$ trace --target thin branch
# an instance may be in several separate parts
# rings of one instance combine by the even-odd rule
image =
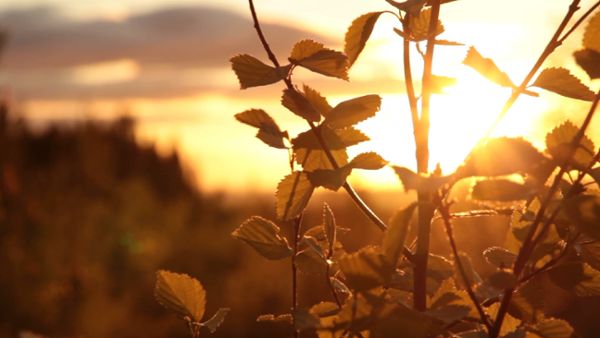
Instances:
[[[343,186],[352,199],[362,212],[382,231],[387,229],[387,225],[372,211],[360,197],[348,182],[345,182]],[[254,5],[253,0],[248,0],[255,28],[265,51],[275,67],[279,68],[280,64],[271,49],[262,31],[256,12]],[[315,124],[311,121],[307,120],[311,129],[315,135],[321,147],[325,153],[332,166],[337,169],[340,168],[330,150]],[[284,78],[283,80],[289,90],[291,90],[297,93],[297,91],[290,78]],[[409,261],[413,261],[413,255],[408,248],[404,247],[403,253]]]
[[[471,286],[471,282],[460,259],[453,233],[453,227],[451,223],[451,215],[449,211],[449,207],[443,203],[443,202],[439,196],[436,200],[445,228],[453,254],[455,263],[463,280],[467,293],[472,302],[476,308],[482,322],[490,332],[492,325],[488,317],[482,307],[476,295]]]
[[[482,143],[485,142],[516,101],[521,93],[525,92],[530,82],[544,62],[555,49],[561,45],[562,41],[558,42],[561,35],[568,23],[579,8],[580,0],[573,0],[567,12],[543,51],[538,58],[536,62],[518,87],[514,89],[511,95],[504,105],[500,112],[493,123],[488,129],[478,143]],[[471,155],[470,153],[467,158]]]
[[[300,233],[301,233],[302,213],[294,220],[293,244],[292,269],[292,325],[292,338],[299,338],[299,330],[296,329],[295,317],[294,315],[296,312],[298,305],[298,298],[297,277],[297,273],[296,256],[298,252],[298,248]]]
[[[513,267],[513,274],[518,277],[522,271],[533,249],[533,240],[538,228],[544,217],[546,210],[559,187],[563,175],[567,171],[573,156],[583,137],[591,121],[600,100],[600,90],[596,95],[583,123],[578,132],[572,140],[572,146],[559,172],[556,176],[546,196],[539,209],[528,233],[518,254]],[[489,335],[492,338],[497,338],[504,318],[508,310],[512,296],[516,288],[508,288],[504,293],[492,330]],[[555,215],[558,214],[555,210]]]
[[[592,14],[594,10],[600,6],[600,1],[598,1],[588,9],[574,24],[557,42],[561,45],[587,18],[588,16]]]
[[[404,31],[403,40],[403,61],[405,84],[411,114],[415,143],[418,140],[419,120],[417,102],[413,81],[410,54],[409,26],[410,15],[407,13],[403,21],[402,22]]]
[[[421,95],[421,114],[418,128],[419,130],[416,142],[416,152],[417,168],[419,173],[426,173],[430,170],[428,169],[429,155],[429,117],[433,55],[435,43],[435,33],[437,29],[441,3],[441,0],[434,0],[432,5],[424,65]],[[433,216],[434,210],[431,200],[431,193],[422,191],[418,191],[417,195],[419,204],[418,219],[417,248],[416,247],[414,274],[414,294],[413,296],[415,309],[422,311],[426,310],[426,299],[427,269],[430,246],[431,220]]]

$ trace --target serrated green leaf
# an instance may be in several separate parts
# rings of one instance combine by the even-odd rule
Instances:
[[[411,40],[416,41],[423,41],[428,39],[430,22],[431,20],[431,8],[420,9],[420,11],[418,14],[409,16],[409,36]],[[438,19],[437,25],[434,36],[437,36],[444,32],[444,27]]]
[[[278,185],[276,195],[277,202],[276,205],[276,209],[278,218],[284,221],[291,220],[300,214],[306,206],[313,192],[314,188],[307,176],[306,173],[297,171],[285,177]]]
[[[514,317],[507,313],[505,316],[500,329],[500,337],[504,336],[512,332],[516,331],[521,322],[520,320]],[[494,303],[485,310],[491,318],[496,318],[500,307],[500,303]]]
[[[283,94],[281,100],[281,104],[289,110],[295,114],[301,117],[310,121],[316,122],[320,121],[321,117],[319,113],[311,103],[300,93],[296,90],[292,90],[288,88],[283,90]]]
[[[502,290],[515,287],[517,283],[517,279],[515,275],[509,270],[500,270],[491,274],[487,279],[489,284],[493,287],[499,290]]]
[[[533,330],[536,334],[542,338],[570,338],[574,331],[573,329],[567,321],[561,319],[551,318],[543,318],[540,322],[533,326]]]
[[[290,65],[277,69],[263,63],[259,60],[247,54],[241,54],[230,59],[232,67],[238,78],[241,88],[244,89],[252,87],[268,85],[279,81],[287,76],[291,68]]]
[[[566,97],[588,101],[593,101],[595,94],[577,78],[564,68],[546,68],[538,76],[533,85]]]
[[[594,269],[587,264],[578,262],[568,262],[556,266],[547,271],[552,282],[556,285],[565,290],[572,292],[576,295],[581,297],[596,296],[600,295],[600,271]]]
[[[347,177],[351,174],[352,168],[346,167],[341,168],[328,170],[330,169],[318,169],[313,171],[307,172],[308,178],[313,186],[318,187],[323,187],[330,190],[335,191],[339,190],[343,186],[346,181]]]
[[[595,239],[600,239],[600,196],[586,194],[584,195],[580,195],[567,200],[565,204],[566,206],[566,214],[569,220],[583,233]]]
[[[339,312],[339,308],[337,304],[332,302],[327,302],[323,301],[321,302],[316,304],[312,306],[309,310],[309,312],[315,316],[320,317],[326,317],[334,315]]]
[[[484,250],[483,255],[487,262],[497,267],[502,269],[504,268],[508,268],[512,267],[516,258],[516,254],[513,253],[501,247],[494,246]]]
[[[164,270],[159,270],[156,274],[156,282],[154,292],[155,297],[159,303],[169,310],[173,312],[183,319],[188,319],[195,322],[200,322],[204,314],[206,299],[206,293],[202,285],[197,279],[193,278],[186,274],[176,273]]]
[[[344,51],[348,58],[349,66],[350,68],[357,59],[364,48],[371,34],[375,24],[378,19],[383,12],[370,12],[372,13],[367,13],[353,20],[345,35],[345,44]]]
[[[380,316],[382,318],[372,327],[370,337],[371,338],[402,337],[419,338],[436,337],[441,334],[444,330],[445,323],[441,320],[434,317],[428,314],[414,310],[400,303],[386,309]]]
[[[457,171],[457,177],[484,176],[498,176],[509,175],[515,173],[527,173],[534,172],[539,166],[544,164],[546,159],[532,144],[521,138],[510,138],[502,137],[500,138],[490,139],[488,142],[475,148],[465,163]]]
[[[295,158],[297,163],[301,165],[305,171],[310,172],[317,170],[333,170],[334,168],[325,151],[321,150],[299,148],[294,150]],[[345,149],[339,149],[330,151],[338,166],[345,166],[348,162],[348,156]]]
[[[600,12],[596,12],[587,25],[584,33],[583,40],[583,47],[594,50],[597,52],[600,52]]]
[[[474,47],[470,47],[466,57],[462,63],[476,70],[480,75],[501,86],[514,88],[515,86],[511,79],[506,73],[501,71],[495,63],[490,58],[486,58],[481,55]]]
[[[347,128],[334,130],[324,125],[316,128],[316,132],[319,132],[321,136],[330,150],[334,150],[343,149],[361,142],[369,140],[369,138],[357,129],[351,127]],[[301,148],[308,149],[321,150],[322,148],[316,135],[313,130],[308,130],[298,135],[292,141],[295,150]]]
[[[372,247],[365,247],[357,252],[345,255],[340,258],[338,263],[346,279],[347,284],[353,289],[358,292],[368,290],[386,284],[389,280],[391,276],[391,267],[382,253]]]
[[[287,240],[279,234],[280,230],[279,227],[272,222],[259,216],[252,216],[232,232],[232,236],[245,242],[257,251],[261,255],[268,259],[275,260],[286,258],[292,255],[293,251],[289,246]]]
[[[534,193],[531,188],[526,185],[506,179],[492,179],[488,180],[482,180],[476,182],[472,189],[472,198],[485,201],[503,201],[503,202],[529,199]]]
[[[363,153],[359,154],[351,160],[347,167],[350,167],[356,169],[377,170],[382,168],[386,166],[389,162],[383,159],[379,154],[372,152]]]
[[[573,54],[577,63],[588,75],[592,80],[600,78],[600,52],[592,49],[586,49],[577,51]]]
[[[370,117],[375,116],[376,112],[379,111],[381,103],[381,98],[377,95],[368,95],[356,98],[355,98],[342,102],[334,107],[328,114],[324,122],[330,127],[334,129],[349,127]]]
[[[321,255],[311,247],[305,249],[298,252],[295,259],[296,265],[301,272],[310,275],[325,275],[327,267],[327,263],[323,256]]]
[[[317,112],[323,116],[327,116],[328,113],[333,109],[325,97],[322,96],[319,92],[312,88],[306,85],[303,85],[303,94],[306,99],[312,106]]]
[[[327,241],[328,245],[328,256],[332,255],[334,251],[334,245],[336,241],[336,236],[337,230],[335,218],[333,213],[330,207],[326,204],[324,204],[323,209],[323,226]]]
[[[289,324],[292,324],[293,318],[291,314],[283,314],[279,315],[269,314],[262,314],[264,315],[260,315],[257,319],[257,322],[281,322]]]
[[[583,261],[589,264],[594,268],[600,271],[600,241],[588,241],[585,243],[580,243],[576,244],[577,251],[579,252]]]
[[[433,278],[439,282],[443,282],[454,275],[454,266],[452,262],[446,258],[442,256],[433,254],[430,253],[428,259],[428,269],[427,276]]]
[[[313,329],[319,327],[320,323],[319,319],[311,314],[307,309],[301,308],[297,308],[292,314],[294,319],[295,329],[301,331],[309,329]]]
[[[404,187],[405,191],[414,190],[432,193],[435,192],[444,185],[449,182],[451,178],[448,176],[439,177],[433,176],[426,176],[419,174],[415,173],[409,169],[402,167],[396,166],[392,167],[402,183]]]
[[[218,327],[222,324],[230,310],[229,308],[219,308],[217,312],[208,320],[200,324],[203,326],[208,328],[211,333],[214,333]]]
[[[328,76],[337,77],[348,81],[348,76],[347,72],[348,68],[348,59],[344,54],[330,49],[324,48],[323,44],[307,39],[299,42],[295,45],[289,59],[292,64],[298,65],[318,73]]]
[[[409,231],[410,223],[412,216],[417,205],[413,203],[406,208],[395,213],[390,220],[389,226],[384,235],[382,246],[382,250],[387,260],[391,266],[395,267],[402,253],[407,235]]]
[[[562,165],[573,150],[572,142],[580,129],[571,122],[567,120],[546,135],[546,146],[549,153],[558,165]],[[579,143],[579,146],[571,158],[571,162],[573,166],[579,169],[585,169],[591,162],[595,153],[595,146],[591,139],[585,134]]]
[[[250,109],[235,115],[236,120],[259,129],[256,137],[268,145],[276,148],[285,149],[286,147],[283,141],[286,136],[287,138],[287,133],[281,131],[279,127],[270,115],[269,116],[263,109]]]

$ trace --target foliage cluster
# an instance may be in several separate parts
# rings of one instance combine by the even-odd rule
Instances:
[[[239,121],[258,129],[257,137],[268,146],[289,151],[290,172],[277,186],[276,222],[255,215],[241,224],[232,234],[268,260],[291,260],[292,282],[291,311],[285,314],[262,314],[257,321],[289,323],[293,337],[311,333],[323,337],[538,337],[551,338],[583,336],[574,323],[554,316],[545,292],[579,298],[600,296],[600,152],[585,133],[596,110],[600,96],[563,67],[541,69],[547,57],[586,21],[582,49],[573,53],[576,62],[592,80],[600,78],[600,1],[574,20],[581,1],[573,0],[559,26],[525,79],[517,84],[492,61],[471,47],[462,63],[496,84],[513,90],[495,123],[499,122],[521,94],[537,96],[532,86],[572,99],[590,101],[592,105],[580,127],[567,120],[547,135],[545,150],[539,150],[522,138],[489,138],[494,125],[455,172],[445,175],[429,168],[430,97],[443,93],[443,88],[456,80],[432,73],[435,49],[462,45],[441,38],[445,28],[439,19],[442,7],[455,0],[409,0],[402,3],[386,0],[395,10],[364,14],[352,22],[346,34],[344,52],[334,51],[313,40],[302,40],[293,46],[286,63],[279,63],[261,29],[254,4],[248,0],[256,31],[272,65],[246,54],[233,57],[231,62],[242,89],[279,83],[284,85],[280,104],[307,122],[309,129],[292,138],[263,109],[251,109],[235,115]],[[399,25],[394,31],[404,43],[404,74],[416,148],[417,173],[403,167],[393,167],[406,191],[416,190],[417,200],[403,207],[386,224],[367,206],[346,180],[354,170],[379,170],[389,163],[376,153],[362,153],[349,160],[346,148],[369,139],[354,125],[377,114],[382,98],[372,94],[346,100],[334,106],[317,89],[293,83],[295,69],[303,68],[322,75],[347,80],[350,67],[357,61],[378,19],[384,14],[396,17]],[[332,208],[324,204],[321,224],[305,230],[302,223],[306,207],[316,188],[335,190],[344,189],[374,224],[384,231],[382,242],[363,247],[355,252],[347,252],[337,237],[346,230],[338,226]],[[483,279],[467,256],[456,245],[453,224],[464,217],[479,220],[506,214],[511,219],[504,246],[488,247],[482,254],[495,270]],[[222,322],[222,311],[204,323],[191,297],[199,282],[181,275],[170,286],[161,281],[168,272],[160,272],[155,294],[164,305],[187,320],[193,336],[200,334],[196,328]],[[298,273],[325,279],[330,288],[330,296],[317,303],[300,307],[297,292]],[[456,212],[449,194],[459,181],[474,180],[470,198],[479,201],[479,208]],[[431,225],[435,220],[443,223],[452,252],[448,258],[430,252]],[[423,69],[420,92],[414,79],[411,54],[415,49],[422,55]],[[288,238],[280,233],[280,226],[293,230]],[[410,228],[416,228],[414,242],[407,241]]]

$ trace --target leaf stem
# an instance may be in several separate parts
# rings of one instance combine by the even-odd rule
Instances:
[[[299,237],[301,232],[302,214],[294,219],[293,245],[293,253],[291,266],[292,268],[292,320],[292,331],[293,329],[292,338],[299,338],[299,332],[296,328],[296,322],[295,315],[298,305],[298,297],[297,276],[297,272],[296,257],[298,250]]]
[[[388,228],[387,226],[369,207],[360,197],[348,182],[345,182],[343,186],[352,199],[359,208],[369,219],[373,223],[382,231]],[[262,31],[256,12],[254,5],[253,0],[248,0],[250,9],[254,24],[254,27],[265,50],[269,58],[275,67],[279,68],[280,64],[271,49]],[[311,129],[315,135],[321,147],[325,153],[332,166],[337,169],[339,166],[336,161],[318,129],[312,121],[307,120]],[[287,88],[297,93],[297,91],[289,77],[282,80],[285,82]],[[411,262],[414,256],[406,246],[403,250],[403,253]]]
[[[513,90],[511,95],[492,124],[478,143],[480,144],[485,142],[519,97],[521,93],[525,92],[530,82],[544,62],[554,51],[558,47],[562,44],[563,40],[559,39],[562,33],[571,19],[579,8],[580,0],[573,0],[569,7],[567,12],[551,38],[537,60],[519,86]]]
[[[576,150],[587,130],[600,100],[600,91],[598,91],[582,125],[572,141],[572,146],[569,150],[568,155],[565,159],[558,174],[554,178],[553,182],[532,223],[529,231],[518,254],[513,267],[513,272],[515,276],[519,277],[528,260],[530,255],[533,251],[535,242],[534,237],[540,224],[544,217],[546,210],[549,206],[552,199],[559,187],[562,177],[567,170]],[[490,338],[497,338],[513,294],[516,288],[508,288],[504,293],[493,327],[489,334]],[[548,227],[552,219],[552,217],[543,226]],[[556,211],[554,215],[558,215]]]
[[[435,45],[435,34],[438,23],[441,3],[441,0],[433,0],[428,32],[427,44],[424,65],[422,88],[421,109],[421,116],[419,122],[418,133],[418,137],[416,141],[416,152],[417,168],[419,173],[428,173],[429,151],[429,139],[431,83],[434,47]],[[423,191],[418,191],[418,200],[419,204],[417,245],[415,257],[414,280],[414,303],[415,309],[422,311],[426,311],[426,288],[428,259],[430,246],[431,220],[433,216],[434,210],[431,203],[431,193]]]
[[[463,280],[467,293],[472,302],[476,308],[482,322],[490,332],[492,326],[488,317],[482,307],[476,295],[471,286],[471,283],[465,270],[459,255],[453,232],[453,227],[451,223],[451,216],[449,210],[449,206],[444,204],[439,195],[436,199],[437,205],[441,215],[453,254],[455,263]]]

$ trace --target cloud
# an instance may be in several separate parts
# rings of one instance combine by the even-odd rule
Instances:
[[[120,22],[104,20],[88,21],[81,22],[66,18],[53,8],[38,8],[8,11],[0,15],[0,21],[9,33],[9,42],[3,60],[3,66],[12,69],[34,69],[61,68],[120,59],[131,59],[144,66],[207,67],[226,66],[229,58],[237,53],[242,52],[264,55],[249,19],[245,17],[223,9],[204,7],[182,7],[164,9],[148,13],[133,15]],[[318,34],[295,28],[276,24],[264,24],[264,29],[273,48],[284,56],[295,41],[308,37],[315,38],[325,42],[332,42]]]
[[[132,97],[156,98],[189,96],[208,90],[223,90],[232,92],[238,88],[234,74],[230,71],[229,58],[240,53],[249,53],[267,61],[249,18],[227,10],[209,7],[188,7],[166,8],[152,12],[132,15],[121,21],[100,20],[88,21],[77,21],[64,16],[54,8],[45,7],[20,10],[11,10],[0,14],[0,27],[8,33],[8,42],[0,59],[0,80],[20,100],[49,99],[120,99]],[[312,38],[331,46],[332,40],[318,33],[278,24],[263,23],[263,28],[271,46],[283,61],[293,44],[303,38]],[[136,72],[131,76],[124,77],[117,74],[112,82],[109,77],[105,82],[81,81],[81,69],[121,61],[136,65]]]

